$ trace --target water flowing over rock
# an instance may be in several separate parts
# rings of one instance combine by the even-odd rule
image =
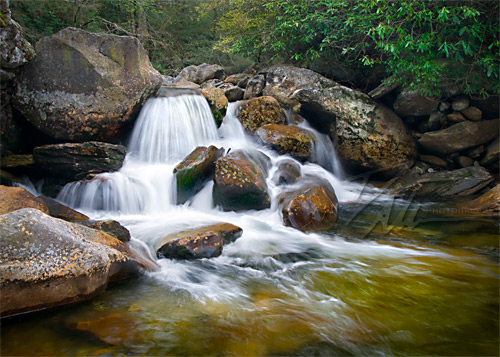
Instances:
[[[276,124],[265,124],[256,130],[255,134],[265,145],[269,145],[280,154],[288,154],[297,159],[303,161],[314,161],[313,149],[315,144],[315,137],[310,131],[296,126],[292,126]]]
[[[314,126],[320,130],[329,134],[333,140],[337,139],[339,155],[344,164],[355,170],[380,170],[385,176],[390,176],[396,173],[415,158],[417,153],[415,143],[400,118],[392,111],[376,102],[368,96],[362,93],[340,85],[310,70],[292,67],[273,67],[267,73],[264,94],[291,100],[300,105],[301,114]]]
[[[215,163],[224,153],[224,149],[218,149],[214,146],[208,147],[198,147],[174,168],[174,172],[176,180],[177,196],[177,203],[180,204],[184,203],[203,188],[204,183],[213,178]]]
[[[157,256],[161,257],[177,259],[196,259],[217,257],[222,253],[223,245],[233,242],[242,235],[242,228],[228,223],[221,223],[180,232],[165,237],[158,243]]]
[[[5,316],[85,300],[103,291],[110,280],[128,277],[132,274],[142,271],[141,265],[130,256],[131,251],[123,243],[104,233],[92,229],[51,217],[35,209],[28,209],[19,210],[0,216],[0,234],[2,238],[0,242],[0,269],[1,275],[0,285],[2,296],[1,315]]]
[[[46,172],[53,175],[70,179],[79,179],[84,178],[87,173],[98,173],[111,171],[115,171],[121,168],[126,154],[126,148],[121,145],[116,145],[99,142],[86,142],[79,143],[53,144],[36,147],[33,151],[33,157],[36,164]]]
[[[270,197],[267,191],[267,185],[265,179],[268,171],[266,159],[262,159],[262,154],[246,151],[237,150],[232,152],[216,161],[213,191],[213,199],[215,204],[220,206],[225,210],[232,210],[236,211],[256,209],[264,209],[270,207]]]
[[[15,107],[36,127],[52,137],[62,141],[85,141],[94,140],[114,142],[130,127],[140,107],[148,97],[158,89],[162,80],[161,75],[151,66],[147,54],[137,38],[130,37],[91,33],[75,28],[67,28],[51,36],[43,38],[36,46],[37,55],[31,62],[21,68],[17,81],[17,88],[15,96]]]
[[[0,185],[0,197],[2,198],[0,201],[0,215],[8,213],[19,209],[26,208],[33,208],[41,211],[44,213],[49,213],[49,208],[45,202],[42,199],[35,196],[23,188],[19,187],[11,187]]]
[[[298,186],[294,187],[293,189],[282,194],[280,198],[280,205],[284,224],[302,231],[322,231],[331,229],[337,220],[338,214],[338,201],[334,191],[330,184],[326,181],[315,178],[313,179],[309,178],[298,181]]]
[[[202,89],[202,92],[209,104],[213,115],[216,122],[219,127],[222,121],[222,120],[226,113],[228,104],[228,99],[225,94],[224,90],[219,88],[215,88],[211,87],[211,88]]]
[[[266,124],[286,124],[286,117],[280,106],[278,101],[275,98],[268,96],[254,98],[240,102],[237,113],[237,117],[242,124],[245,130],[253,132],[263,125]]]
[[[102,220],[98,221],[88,220],[80,223],[90,228],[105,232],[122,242],[130,242],[131,236],[129,230],[123,226],[117,221],[113,220]]]
[[[488,142],[499,136],[499,127],[500,119],[495,120],[486,120],[478,122],[473,122],[467,121],[455,124],[445,129],[424,133],[417,143],[427,152],[439,155],[446,155],[471,148]]]
[[[285,184],[290,184],[294,183],[301,178],[301,170],[300,165],[295,161],[290,159],[286,159],[279,162],[277,170],[272,180],[278,185]]]

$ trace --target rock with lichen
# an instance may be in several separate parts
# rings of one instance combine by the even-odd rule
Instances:
[[[265,124],[286,124],[286,117],[279,103],[275,98],[268,96],[264,96],[262,97],[254,98],[240,102],[238,108],[237,117],[244,129],[250,132],[253,132]]]
[[[45,202],[40,198],[36,197],[25,189],[20,187],[12,187],[0,185],[0,197],[3,197],[0,201],[0,215],[15,211],[16,210],[24,208],[33,208],[41,211],[45,213],[49,213],[49,208]]]

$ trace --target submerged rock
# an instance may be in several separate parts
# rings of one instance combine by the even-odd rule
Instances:
[[[76,141],[80,142],[92,140],[115,141],[130,128],[139,109],[146,99],[156,91],[162,82],[162,76],[151,66],[146,52],[136,37],[92,33],[76,28],[66,28],[49,37],[45,37],[37,43],[35,59],[22,67],[18,76],[14,105],[32,124],[46,134],[62,141]]]
[[[314,134],[310,131],[296,126],[292,126],[276,124],[266,124],[257,129],[255,133],[258,138],[266,145],[269,145],[280,154],[288,154],[297,159],[303,161],[314,161],[314,148],[316,141]]]
[[[499,127],[500,119],[475,122],[467,121],[455,124],[445,129],[424,133],[418,142],[424,151],[439,155],[447,155],[484,144],[499,136]]]
[[[322,231],[331,229],[337,220],[338,216],[338,201],[333,188],[327,181],[316,178],[313,179],[310,178],[299,181],[299,186],[282,194],[280,198],[280,205],[284,224],[302,231]]]
[[[189,230],[169,235],[162,239],[157,245],[157,257],[161,257],[177,259],[196,259],[217,257],[222,253],[223,245],[233,242],[242,235],[242,228],[228,223],[220,223]]]
[[[287,159],[282,161],[278,164],[278,168],[272,180],[278,185],[285,184],[292,184],[301,178],[301,168],[299,164],[293,160]]]
[[[286,124],[286,118],[284,112],[283,112],[279,103],[275,98],[269,96],[265,96],[247,100],[240,103],[238,108],[237,117],[242,124],[244,129],[248,131],[253,132],[265,124]]]
[[[70,179],[80,179],[85,177],[89,173],[99,173],[119,170],[122,166],[126,153],[126,148],[121,145],[116,145],[100,142],[87,142],[83,143],[70,143],[45,145],[37,147],[33,150],[33,157],[36,164],[49,174]]]
[[[232,210],[236,211],[256,209],[264,209],[270,207],[270,197],[267,191],[266,177],[269,163],[267,158],[264,154],[257,152],[237,150],[232,152],[226,156],[221,158],[216,161],[213,193],[213,199],[215,204],[221,206],[224,210],[228,211]]]
[[[411,173],[402,177],[396,184],[393,192],[403,197],[439,197],[466,196],[474,194],[485,187],[493,181],[493,177],[484,167],[478,166],[473,166],[451,171],[432,172],[421,175]]]
[[[213,178],[215,162],[217,160],[223,155],[224,149],[218,149],[214,146],[207,147],[199,146],[174,168],[174,172],[176,180],[177,198],[177,203],[182,204],[197,193],[203,188],[204,183]]]
[[[23,188],[19,187],[11,187],[0,185],[0,197],[2,198],[0,201],[0,215],[15,211],[19,209],[26,208],[33,208],[41,211],[44,213],[49,213],[49,208],[45,202],[42,199],[35,196]]]
[[[109,281],[125,278],[142,271],[145,267],[135,259],[131,250],[123,243],[105,233],[49,216],[35,209],[27,209],[19,210],[0,216],[0,286],[2,298],[0,314],[6,316],[89,299],[105,289]]]

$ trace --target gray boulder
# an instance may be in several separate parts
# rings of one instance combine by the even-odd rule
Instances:
[[[218,79],[222,80],[225,76],[225,72],[223,67],[219,65],[215,64],[210,64],[204,63],[198,66],[192,65],[187,67],[183,69],[175,79],[174,82],[183,81],[187,81],[195,83],[199,85],[208,80],[213,79]]]
[[[14,99],[14,105],[32,124],[46,134],[62,141],[73,141],[80,142],[94,140],[114,142],[118,140],[131,126],[138,111],[147,98],[157,90],[162,81],[161,75],[151,66],[146,52],[137,38],[125,36],[91,33],[75,28],[67,28],[49,37],[45,37],[37,43],[35,58],[21,69],[17,79],[17,87]]]
[[[419,116],[430,115],[433,111],[437,109],[439,104],[439,99],[428,97],[422,95],[416,90],[411,90],[405,87],[397,97],[394,103],[394,109],[396,113],[402,116]]]

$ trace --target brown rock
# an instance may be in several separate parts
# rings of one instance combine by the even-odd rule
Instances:
[[[243,99],[248,99],[261,96],[263,92],[263,90],[266,84],[266,80],[264,75],[258,75],[255,76],[247,82],[246,90],[245,91]]]
[[[41,194],[40,198],[47,206],[49,211],[49,215],[53,217],[62,219],[69,222],[81,222],[88,221],[89,217],[61,203],[50,197]]]
[[[447,166],[447,162],[444,160],[436,156],[428,155],[420,155],[420,158],[422,161],[435,166],[443,167],[443,168]]]
[[[204,95],[208,102],[212,111],[212,113],[216,122],[220,127],[222,120],[226,113],[228,104],[228,99],[225,94],[224,90],[217,88],[212,87],[210,88],[202,89],[202,94]]]
[[[278,168],[272,180],[278,185],[285,184],[290,184],[294,183],[300,179],[301,175],[301,170],[300,165],[296,162],[290,159],[287,159],[282,161],[278,164]]]
[[[265,124],[286,124],[286,118],[279,103],[275,98],[268,96],[264,96],[243,101],[239,104],[237,117],[242,124],[245,130],[253,132]]]
[[[497,138],[486,147],[486,152],[483,157],[481,161],[481,164],[485,166],[490,167],[498,171],[500,158],[500,138]]]
[[[129,230],[121,225],[120,223],[114,220],[108,220],[94,221],[88,220],[80,222],[80,223],[90,228],[102,231],[112,236],[120,241],[125,243],[130,241],[131,237]]]
[[[466,156],[463,156],[461,155],[457,157],[456,158],[455,160],[459,167],[466,168],[464,167],[469,167],[473,165],[474,165],[474,160]]]
[[[480,121],[482,117],[482,111],[476,107],[472,106],[469,106],[461,111],[462,114],[468,119],[472,121]]]
[[[452,109],[455,111],[461,111],[468,107],[470,102],[468,98],[466,97],[462,97],[455,99],[452,103]]]
[[[459,112],[454,112],[452,113],[447,115],[448,122],[449,121],[453,123],[457,123],[462,122],[468,120]]]
[[[158,257],[172,258],[177,259],[193,259],[210,258],[218,256],[222,253],[222,246],[236,240],[242,233],[242,229],[234,225],[227,223],[220,223],[189,230],[169,235],[162,239],[157,245],[157,253]]]
[[[0,215],[15,211],[24,208],[33,208],[41,211],[48,214],[49,212],[49,208],[45,202],[41,199],[33,195],[23,188],[19,187],[11,187],[0,185]]]
[[[402,116],[419,116],[430,115],[433,111],[437,109],[439,104],[439,100],[435,98],[430,97],[426,97],[422,95],[416,90],[412,90],[405,88],[397,97],[394,103],[394,109],[396,113]]]
[[[265,145],[269,145],[280,154],[288,154],[297,159],[303,161],[314,161],[314,151],[313,151],[316,140],[312,132],[308,130],[296,126],[292,126],[277,124],[265,124],[256,130],[255,134]]]

